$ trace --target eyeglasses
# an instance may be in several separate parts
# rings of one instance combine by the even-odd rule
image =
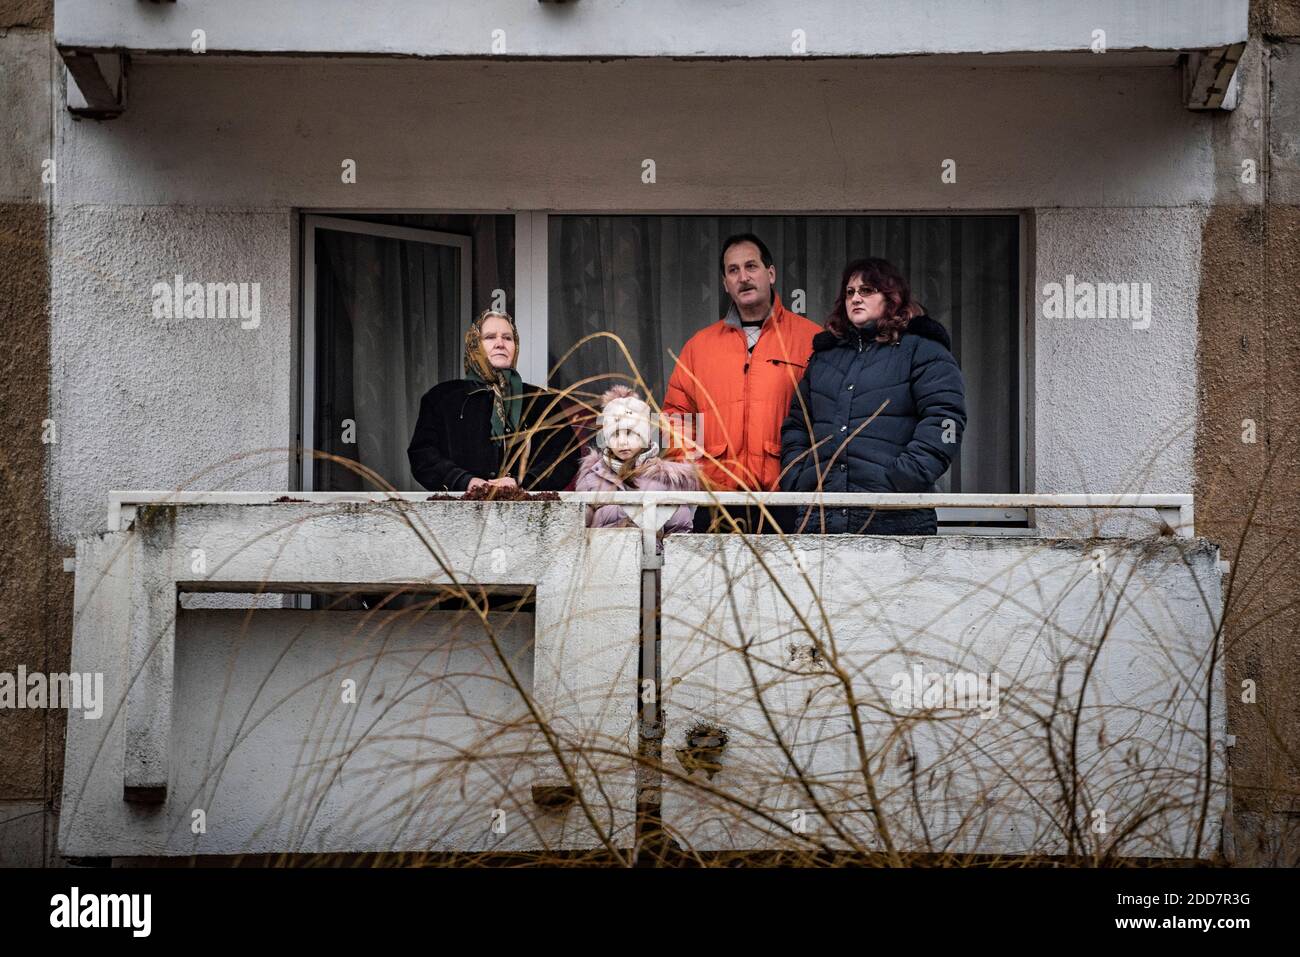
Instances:
[[[878,292],[876,288],[866,284],[859,287],[848,286],[845,290],[845,302],[854,298],[855,294],[859,294],[865,299]]]

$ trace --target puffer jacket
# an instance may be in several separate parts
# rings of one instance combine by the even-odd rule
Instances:
[[[689,463],[669,461],[657,455],[646,460],[643,472],[636,476],[634,484],[626,484],[620,481],[600,450],[592,449],[582,459],[575,484],[575,491],[697,491],[700,484],[695,467]],[[591,527],[609,527],[634,524],[624,508],[613,504],[597,506],[587,524]],[[679,505],[662,528],[663,533],[688,532],[692,530],[694,508]]]
[[[662,409],[668,416],[700,416],[701,436],[692,437],[703,445],[704,456],[699,463],[704,481],[714,490],[776,490],[780,471],[780,428],[820,327],[806,318],[783,307],[779,296],[774,294],[772,308],[752,353],[748,351],[745,331],[723,319],[700,330],[685,344],[667,387]]]
[[[963,376],[950,350],[950,338],[943,326],[925,314],[913,318],[898,341],[892,345],[875,342],[876,328],[874,321],[843,339],[825,330],[812,341],[814,350],[782,428],[782,490],[838,492],[931,492],[956,455],[966,422]],[[882,510],[813,506],[803,510],[799,530],[813,533],[934,534],[938,527],[934,509]]]

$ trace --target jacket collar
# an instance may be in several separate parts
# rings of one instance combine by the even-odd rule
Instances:
[[[779,295],[773,287],[770,311],[759,329],[765,329],[770,321],[774,323],[779,321],[784,312]],[[739,313],[734,301],[730,301],[727,313],[724,316],[722,321],[740,331],[745,332],[741,321]]]
[[[861,329],[850,329],[847,337],[841,338],[829,330],[824,330],[816,335],[813,340],[813,348],[815,352],[827,350],[839,346],[857,347],[860,340],[866,344],[874,341],[876,334],[876,322],[867,322]],[[913,318],[904,329],[904,335],[914,335],[935,341],[951,352],[951,339],[946,329],[939,323],[927,315],[922,314]]]
[[[617,480],[617,476],[623,462],[612,456],[609,449],[605,448],[601,452],[598,464],[607,474],[610,479]],[[637,455],[633,463],[634,469],[645,465],[648,460],[659,457],[660,451],[658,443],[652,440],[650,446]]]

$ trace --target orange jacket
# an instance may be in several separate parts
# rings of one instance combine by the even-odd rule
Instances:
[[[697,461],[707,486],[715,490],[777,490],[781,460],[780,429],[812,349],[812,339],[822,328],[806,318],[786,310],[777,295],[752,354],[748,353],[746,334],[723,319],[699,331],[685,344],[668,384],[662,410],[668,415],[687,417],[699,413],[702,436],[694,437],[703,447],[704,456]]]

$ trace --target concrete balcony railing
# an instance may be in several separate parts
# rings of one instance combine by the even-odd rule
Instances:
[[[630,860],[639,808],[655,808],[667,833],[687,852],[746,850],[1206,856],[1217,848],[1225,805],[1225,703],[1219,651],[1221,599],[1217,548],[1193,536],[1190,496],[823,496],[824,505],[1160,509],[1169,534],[1132,539],[1066,539],[957,535],[935,537],[671,535],[657,557],[652,537],[669,504],[714,500],[705,494],[560,495],[557,501],[463,502],[448,496],[316,493],[114,493],[108,533],[78,544],[72,669],[105,676],[102,719],[70,719],[59,839],[62,854],[86,857],[300,852],[600,850]],[[356,610],[185,607],[182,594],[199,593],[401,593],[405,600]],[[625,503],[645,528],[586,529],[585,505],[596,500]],[[769,505],[816,496],[769,495]]]

